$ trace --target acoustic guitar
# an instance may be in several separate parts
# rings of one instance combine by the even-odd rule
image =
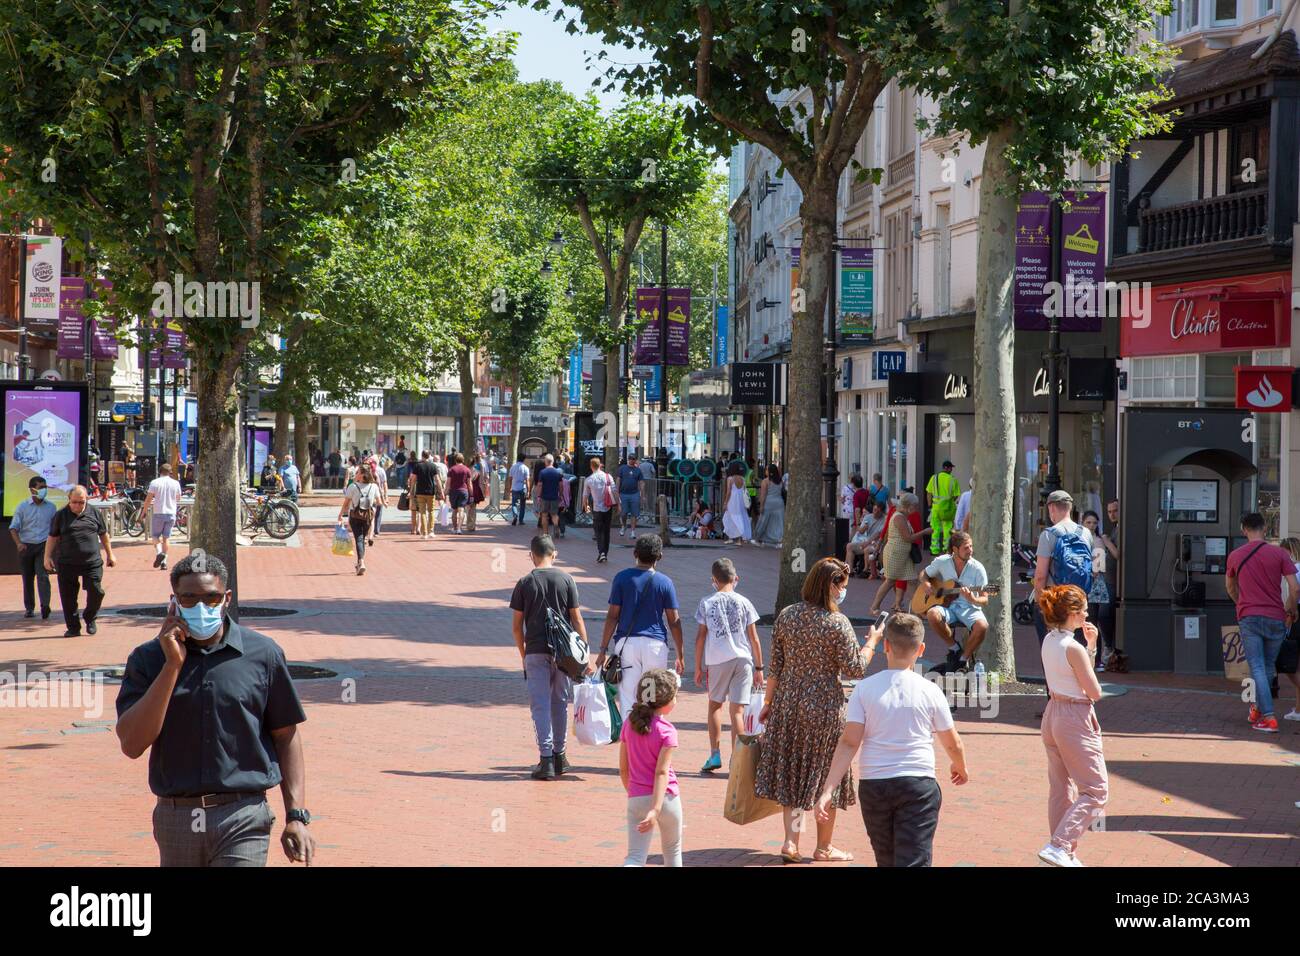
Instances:
[[[930,608],[937,606],[948,606],[961,596],[961,587],[956,580],[944,580],[940,586],[933,588],[928,598],[923,587],[918,587],[911,602],[911,612],[923,618]],[[997,584],[967,588],[977,594],[985,594],[995,597],[1001,589]]]

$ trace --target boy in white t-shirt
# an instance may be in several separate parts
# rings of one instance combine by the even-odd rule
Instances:
[[[937,686],[914,671],[914,665],[924,650],[924,624],[912,614],[895,614],[870,630],[866,647],[874,651],[883,638],[888,668],[858,683],[848,703],[845,726],[825,780],[831,782],[816,802],[818,820],[828,820],[832,789],[842,779],[859,750],[859,800],[864,821],[879,867],[929,866],[942,796],[935,775],[933,736],[937,735],[951,761],[951,781],[959,787],[968,781],[963,745],[956,731],[947,700]]]
[[[695,640],[695,683],[709,690],[708,725],[710,756],[701,769],[702,773],[720,769],[721,706],[728,702],[733,754],[736,746],[742,709],[749,703],[751,690],[762,690],[764,685],[762,655],[756,627],[759,616],[751,601],[734,591],[739,579],[731,559],[719,559],[712,564],[712,580],[716,593],[701,600],[694,617],[699,626]]]

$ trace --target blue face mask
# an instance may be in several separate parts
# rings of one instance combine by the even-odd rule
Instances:
[[[46,487],[42,487],[35,492],[36,497],[38,501],[43,501],[47,498],[48,488]]]
[[[210,607],[199,601],[193,608],[178,606],[180,615],[191,635],[197,639],[204,640],[214,635],[222,627],[224,612],[224,603],[215,607]]]

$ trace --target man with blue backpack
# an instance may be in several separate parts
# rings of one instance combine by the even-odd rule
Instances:
[[[1071,495],[1062,489],[1048,494],[1047,509],[1051,525],[1041,533],[1036,553],[1036,565],[1033,583],[1035,595],[1041,594],[1048,587],[1054,585],[1075,585],[1088,595],[1092,585],[1093,539],[1087,528],[1071,520],[1071,511],[1074,503]],[[1033,605],[1034,624],[1040,647],[1048,630],[1036,601]],[[1076,639],[1085,644],[1081,631],[1076,633]]]

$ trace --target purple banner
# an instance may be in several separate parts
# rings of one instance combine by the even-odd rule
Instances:
[[[1028,192],[1023,194],[1017,208],[1015,235],[1014,316],[1016,329],[1048,330],[1050,313],[1059,314],[1061,331],[1096,332],[1101,331],[1104,312],[1105,212],[1106,194],[1101,192],[1064,192],[1062,200],[1070,205],[1062,213],[1062,235],[1054,238],[1062,245],[1062,275],[1060,288],[1049,286],[1052,249],[1051,220],[1051,196],[1044,192]]]
[[[64,359],[83,359],[85,352],[85,316],[82,306],[85,296],[85,280],[80,277],[65,277],[61,281],[59,318],[57,334],[57,357]],[[93,359],[115,360],[118,356],[118,344],[107,323],[96,320],[92,348]],[[111,293],[112,283],[106,280],[99,279],[100,297],[106,297]]]
[[[175,319],[167,319],[165,323],[165,339],[162,350],[156,347],[150,350],[149,361],[151,371],[159,368],[182,369],[186,368],[186,336]],[[163,337],[163,330],[155,326],[151,336],[155,345],[159,344],[159,340]],[[138,368],[144,368],[144,350],[138,349]],[[153,322],[158,323],[159,318],[155,316]]]
[[[635,349],[635,365],[658,365],[662,359],[660,338],[662,323],[659,314],[662,302],[662,288],[644,287],[637,290],[636,298],[637,320],[649,322],[638,336]],[[667,364],[685,366],[689,364],[690,288],[668,288]]]

